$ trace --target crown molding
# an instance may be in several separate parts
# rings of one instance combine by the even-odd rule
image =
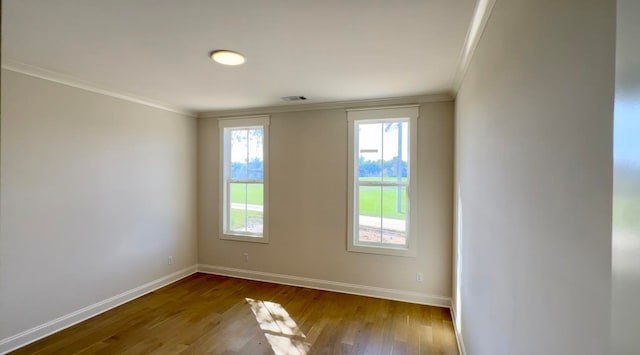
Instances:
[[[315,103],[298,104],[278,106],[269,106],[263,107],[202,112],[198,114],[198,118],[223,118],[227,117],[277,113],[310,111],[332,109],[355,109],[367,107],[384,106],[389,106],[426,103],[433,102],[445,102],[452,101],[453,97],[447,93],[439,94],[401,97],[378,99],[372,99]]]
[[[189,110],[123,91],[103,86],[62,73],[28,64],[9,58],[3,57],[1,67],[3,69],[42,79],[104,95],[180,114],[192,117],[205,118],[221,118],[239,116],[258,115],[274,113],[297,112],[332,109],[348,109],[369,108],[377,106],[389,106],[453,101],[454,96],[447,92],[425,95],[385,98],[380,98],[312,103],[308,103],[274,106],[255,107],[239,109],[200,111]]]
[[[38,78],[81,89],[116,98],[160,109],[171,112],[193,117],[197,116],[196,112],[180,108],[172,105],[147,98],[116,89],[110,88],[93,83],[62,73],[28,64],[8,58],[3,57],[1,67],[4,69]]]
[[[452,82],[452,92],[454,97],[457,95],[467,71],[474,53],[483,33],[487,23],[490,17],[495,4],[496,0],[477,0],[476,6],[471,20],[460,57],[457,69]]]

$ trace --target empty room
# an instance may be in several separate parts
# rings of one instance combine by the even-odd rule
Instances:
[[[484,355],[587,354],[639,354],[640,238],[640,53],[637,1],[465,0],[263,0],[114,0],[3,0],[2,5],[2,43],[0,161],[0,354],[455,354]]]

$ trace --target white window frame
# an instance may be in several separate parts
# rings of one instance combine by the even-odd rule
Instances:
[[[417,104],[401,106],[347,110],[348,132],[348,217],[347,250],[351,252],[358,252],[397,256],[416,257],[416,242],[419,237],[417,227],[417,143],[417,137],[419,108]],[[389,244],[363,243],[358,241],[358,190],[359,185],[356,167],[358,161],[359,153],[356,148],[358,147],[358,132],[355,128],[358,123],[370,123],[390,121],[397,121],[405,118],[409,128],[408,139],[408,164],[406,238],[406,246],[398,247]]]
[[[268,222],[269,208],[268,210],[269,182],[269,127],[270,117],[268,116],[253,116],[229,118],[221,118],[218,120],[220,145],[219,186],[219,238],[225,240],[231,240],[248,242],[269,243]],[[263,128],[263,230],[262,235],[250,233],[245,233],[241,234],[237,232],[229,230],[230,208],[229,188],[230,180],[230,142],[227,132],[235,128],[259,128]],[[252,183],[260,181],[255,179],[247,179],[239,182],[247,182]]]

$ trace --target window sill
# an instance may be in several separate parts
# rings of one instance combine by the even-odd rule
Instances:
[[[416,257],[416,253],[414,249],[400,248],[377,247],[375,246],[367,246],[350,244],[347,249],[349,252],[353,252],[373,254],[392,256],[411,257]]]
[[[269,242],[268,238],[265,236],[253,236],[249,235],[233,234],[221,234],[220,237],[221,240],[229,240],[247,242],[260,243],[265,244]]]

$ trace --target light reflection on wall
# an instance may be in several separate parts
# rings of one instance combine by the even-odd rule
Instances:
[[[614,131],[614,182],[613,205],[613,267],[614,275],[632,277],[634,273],[640,275],[640,101],[634,102],[626,98],[616,97]]]
[[[640,44],[637,40],[640,36],[640,3],[636,0],[618,0],[616,55],[616,90],[614,120],[614,172],[612,228],[612,320],[611,327],[612,355],[640,354],[640,338],[637,333],[640,328],[640,255]]]
[[[636,102],[621,99],[617,93],[614,120],[614,169],[612,247],[612,354],[617,355],[635,354],[640,353],[640,341],[637,336],[637,331],[640,327],[640,308],[637,303],[640,298],[640,100]]]

